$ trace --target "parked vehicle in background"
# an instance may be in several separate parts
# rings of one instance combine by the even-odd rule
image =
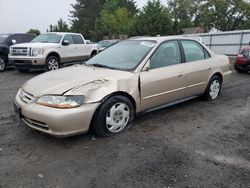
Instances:
[[[220,93],[222,84],[228,81],[231,72],[229,67],[230,63],[229,58],[223,55],[216,55],[206,46],[195,40],[182,37],[173,37],[150,37],[123,41],[111,47],[89,60],[83,65],[71,67],[40,75],[26,82],[18,92],[15,102],[15,110],[19,117],[26,124],[32,128],[55,136],[68,136],[81,133],[88,131],[91,125],[97,135],[102,136],[111,136],[126,131],[130,126],[136,114],[157,109],[193,98],[197,96],[203,96],[208,100],[215,100]]]
[[[1,72],[5,71],[6,67],[10,66],[8,57],[9,53],[9,47],[12,45],[20,43],[24,43],[29,42],[36,37],[34,36],[36,35],[26,34],[21,34],[17,33],[15,34],[0,34],[0,72]]]
[[[239,54],[237,56],[235,64],[235,70],[240,73],[245,73],[249,71],[250,71],[250,44],[249,42],[249,46],[246,47],[242,49],[241,50]]]
[[[11,62],[19,71],[26,72],[32,69],[43,69],[47,71],[55,70],[61,67],[62,65],[81,61],[86,60],[92,57],[98,53],[99,49],[97,45],[93,44],[87,44],[84,38],[81,34],[73,33],[68,33],[53,32],[49,33],[40,35],[33,39],[30,43],[14,45],[10,47],[10,53],[9,58]]]
[[[102,40],[104,41],[99,41],[98,43],[100,46],[100,52],[106,49],[107,48],[108,48],[113,45],[117,43],[119,41],[117,40]]]

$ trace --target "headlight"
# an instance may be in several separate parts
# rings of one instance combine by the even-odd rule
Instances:
[[[32,51],[32,56],[37,56],[43,53],[43,49],[41,48],[33,48]]]
[[[36,103],[40,105],[56,108],[72,108],[81,106],[84,102],[85,97],[83,96],[59,96],[47,95],[39,98]]]

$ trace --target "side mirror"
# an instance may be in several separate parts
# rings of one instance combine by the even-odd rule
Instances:
[[[18,42],[14,39],[12,39],[11,42],[12,45],[16,44]]]
[[[67,46],[71,44],[70,43],[68,40],[63,40],[62,44],[63,46]]]
[[[150,61],[149,59],[143,68],[142,71],[149,71],[150,69]]]

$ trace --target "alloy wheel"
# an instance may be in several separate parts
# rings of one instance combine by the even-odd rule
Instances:
[[[48,69],[49,71],[53,70],[57,70],[59,68],[59,64],[57,60],[52,58],[52,60],[51,58],[48,62]]]

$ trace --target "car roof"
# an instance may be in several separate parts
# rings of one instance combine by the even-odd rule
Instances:
[[[243,48],[242,47],[241,51],[246,50],[250,50],[250,46],[247,46]]]
[[[78,33],[64,32],[49,32],[44,34],[55,34],[62,35],[69,34],[80,35],[82,35]]]
[[[196,38],[187,37],[178,35],[174,35],[170,36],[165,36],[149,37],[136,37],[129,40],[154,40],[152,41],[162,42],[167,40],[180,39],[187,39],[197,41],[199,40]]]

